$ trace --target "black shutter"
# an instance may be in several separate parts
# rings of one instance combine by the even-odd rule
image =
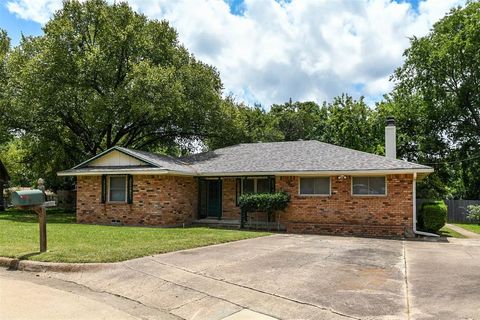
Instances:
[[[271,177],[269,178],[270,186],[270,192],[273,193],[275,192],[275,177]]]
[[[236,178],[236,206],[239,206],[239,200],[241,193],[241,178]]]
[[[128,204],[132,204],[133,202],[133,177],[132,175],[128,175],[127,178],[128,178],[127,185],[127,202]]]
[[[107,184],[107,180],[106,182],[107,177],[106,175],[102,175],[101,180],[101,203],[105,203],[106,201],[106,197],[107,191],[106,193]]]
[[[218,216],[218,220],[220,220],[223,212],[223,182],[221,178],[218,178],[218,193],[220,197],[220,201],[219,201],[220,206]]]

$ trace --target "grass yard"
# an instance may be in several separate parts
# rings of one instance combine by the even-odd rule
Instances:
[[[478,224],[463,224],[455,223],[455,225],[470,231],[480,234],[480,225]]]
[[[144,256],[209,245],[216,244],[268,235],[270,233],[262,232],[200,228],[157,228],[137,227],[103,226],[75,224],[75,214],[56,210],[48,210],[47,215],[47,236],[48,252],[39,254],[39,235],[37,218],[35,214],[16,210],[11,210],[0,213],[0,256],[31,260],[57,262],[116,262]]]
[[[445,226],[441,229],[440,229],[438,233],[440,236],[458,238],[466,238],[463,235]]]

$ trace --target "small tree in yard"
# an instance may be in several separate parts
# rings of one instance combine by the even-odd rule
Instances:
[[[480,225],[480,205],[470,205],[466,208],[468,209],[467,220],[473,223],[476,223]]]
[[[278,192],[274,193],[269,193],[247,194],[242,195],[239,200],[239,206],[241,210],[242,214],[242,227],[245,220],[246,214],[249,212],[267,212],[268,222],[272,221],[271,220],[271,214],[276,211],[280,210],[284,210],[287,206],[290,200],[290,196],[284,192]]]

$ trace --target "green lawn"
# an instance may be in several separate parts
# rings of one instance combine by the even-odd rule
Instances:
[[[445,226],[443,228],[439,230],[438,234],[445,237],[461,238],[465,238],[463,235]]]
[[[270,233],[247,231],[214,229],[206,228],[157,228],[137,227],[103,226],[75,224],[75,214],[54,210],[47,211],[47,232],[48,252],[39,254],[39,250],[37,217],[33,214],[15,210],[10,210],[0,214],[0,256],[32,260],[59,262],[115,262],[150,255],[203,246],[268,235]]]
[[[463,224],[455,223],[455,225],[456,225],[467,230],[480,234],[480,225],[478,224]]]

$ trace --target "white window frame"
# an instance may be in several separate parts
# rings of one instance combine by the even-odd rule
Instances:
[[[108,175],[107,178],[107,195],[108,203],[118,203],[116,204],[123,203],[127,203],[128,193],[128,180],[127,175]],[[110,195],[111,191],[110,184],[111,186],[111,182],[110,182],[112,177],[119,178],[119,177],[123,177],[125,181],[125,196],[124,200],[120,201],[112,201]]]
[[[331,196],[332,192],[331,182],[332,180],[330,176],[326,177],[327,176],[301,176],[299,177],[298,178],[298,194],[299,196],[314,197],[324,197]],[[302,194],[301,191],[301,178],[328,178],[329,182],[329,193],[327,194]]]
[[[249,177],[247,178],[241,179],[241,195],[245,194],[244,193],[244,181],[247,180],[254,180],[254,190],[253,194],[256,194],[257,192],[257,180],[269,180],[269,177]],[[270,194],[270,191],[269,192]]]
[[[367,176],[364,175],[360,176],[351,176],[351,195],[357,197],[386,197],[388,193],[387,187],[388,189],[388,183],[387,176],[377,176],[371,175]],[[354,177],[355,178],[377,178],[379,177],[384,177],[385,185],[385,193],[383,194],[354,194],[353,189],[354,182],[353,184]]]

